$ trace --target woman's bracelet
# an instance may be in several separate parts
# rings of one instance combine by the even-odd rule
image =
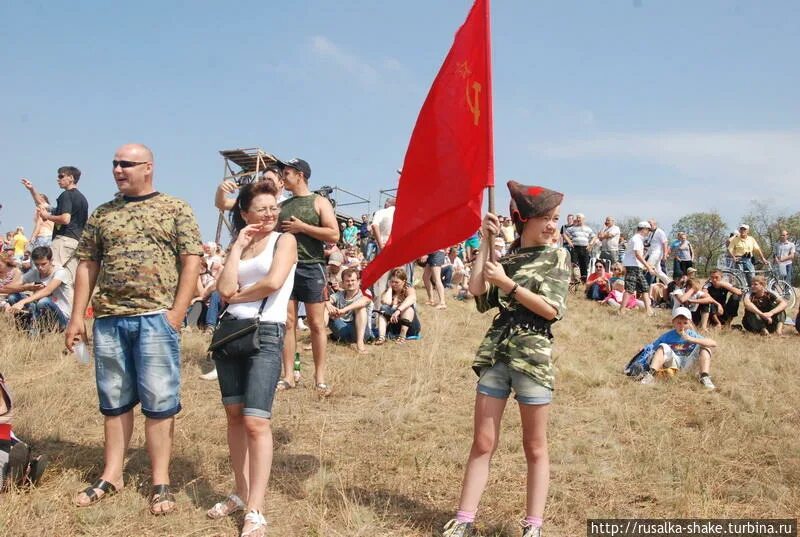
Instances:
[[[513,287],[509,293],[508,292],[508,297],[511,298],[513,298],[518,289],[519,285],[518,283],[515,283]]]

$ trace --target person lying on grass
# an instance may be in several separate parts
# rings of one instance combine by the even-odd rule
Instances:
[[[688,370],[698,361],[700,371],[699,380],[706,389],[713,390],[715,386],[710,378],[711,348],[716,347],[717,343],[712,339],[704,337],[695,331],[692,324],[692,312],[686,307],[677,307],[673,312],[672,319],[673,329],[663,334],[657,339],[645,347],[641,352],[649,356],[648,360],[649,366],[639,381],[643,384],[654,384],[657,372],[666,370],[670,376],[679,370]]]

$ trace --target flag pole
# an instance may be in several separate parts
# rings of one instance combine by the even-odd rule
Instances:
[[[487,186],[488,208],[488,212],[494,214],[495,214],[494,186]],[[489,242],[489,260],[492,262],[496,262],[496,252],[494,246],[494,240],[495,238],[493,234],[489,234],[487,238]]]

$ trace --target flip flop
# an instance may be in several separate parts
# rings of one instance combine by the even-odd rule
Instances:
[[[316,386],[317,394],[322,398],[330,396],[332,392],[332,388],[328,384],[324,383],[317,383]]]
[[[286,381],[282,379],[277,382],[276,389],[278,391],[284,391],[289,390],[295,388],[295,386]]]

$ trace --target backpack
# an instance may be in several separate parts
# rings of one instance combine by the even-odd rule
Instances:
[[[639,351],[630,359],[623,371],[626,376],[638,377],[644,374],[649,368],[650,357],[652,353],[648,352],[646,347]]]
[[[2,374],[0,374],[0,424],[6,423],[10,422],[13,405],[11,396]]]

